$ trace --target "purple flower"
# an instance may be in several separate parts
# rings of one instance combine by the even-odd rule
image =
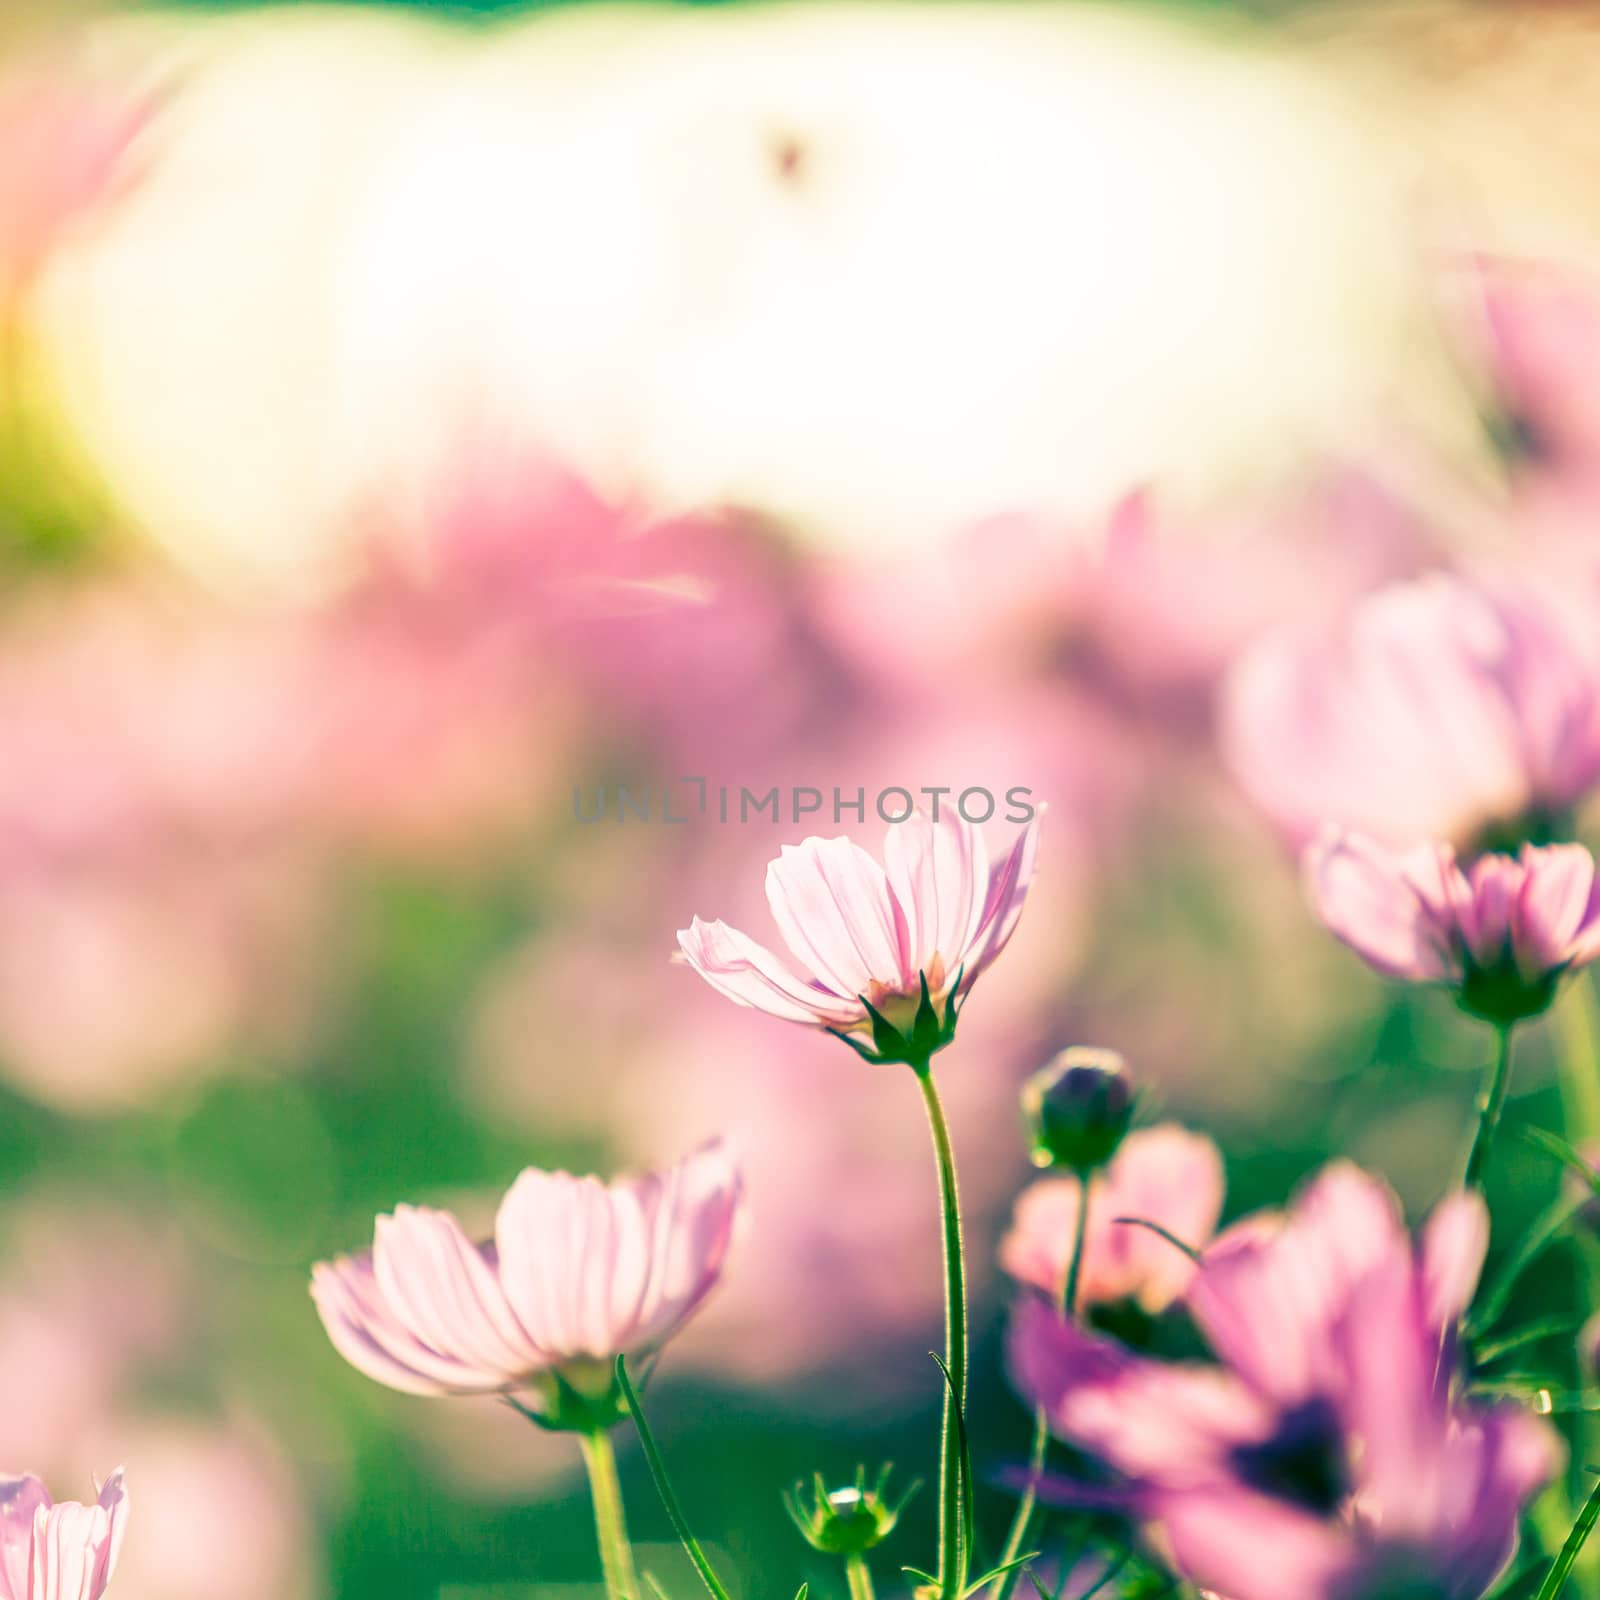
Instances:
[[[1295,631],[1271,635],[1243,655],[1229,676],[1222,703],[1222,739],[1234,775],[1251,799],[1296,843],[1308,841],[1328,821],[1400,847],[1440,838],[1466,846],[1490,830],[1524,831],[1569,810],[1600,775],[1600,686],[1567,626],[1551,607],[1523,586],[1436,574],[1381,590],[1361,603],[1334,633]]]
[[[1011,1366],[1018,1389],[1045,1409],[1055,1433],[1098,1458],[1114,1476],[1105,1486],[1047,1480],[1042,1493],[1069,1502],[1120,1505],[1144,1524],[1187,1579],[1236,1600],[1362,1600],[1375,1595],[1426,1593],[1447,1600],[1479,1600],[1515,1552],[1520,1511],[1559,1467],[1562,1447],[1549,1425],[1516,1407],[1472,1403],[1455,1384],[1455,1325],[1473,1293],[1487,1243],[1488,1220],[1481,1196],[1460,1192],[1438,1207],[1415,1251],[1387,1187],[1346,1163],[1326,1168],[1281,1218],[1254,1218],[1226,1232],[1205,1255],[1186,1299],[1219,1364],[1163,1364],[1086,1333],[1036,1299],[1019,1308],[1010,1337]]]
[[[1370,965],[1391,978],[1451,985],[1467,1010],[1498,1022],[1513,1021],[1545,1009],[1562,974],[1592,961],[1600,951],[1600,890],[1591,853],[1580,845],[1524,846],[1516,857],[1488,853],[1464,868],[1449,845],[1435,843],[1395,852],[1364,837],[1331,830],[1307,853],[1307,877],[1316,908],[1327,927]]]
[[[742,1187],[738,1173],[720,1144],[712,1142],[666,1173],[612,1183],[529,1168],[514,1184],[500,1205],[493,1243],[474,1244],[451,1213],[408,1205],[378,1219],[372,1253],[316,1266],[311,1291],[332,1343],[359,1371],[395,1389],[422,1395],[528,1392],[549,1420],[559,1422],[569,1394],[600,1403],[610,1394],[615,1356],[648,1356],[676,1332],[717,1284],[731,1240]]]
[[[120,1467],[104,1482],[93,1505],[70,1502],[55,1503],[43,1483],[33,1475],[0,1478],[0,1600],[99,1600],[113,1575],[126,1527],[128,1500]]]
[[[1033,877],[1038,821],[1029,823],[1002,858],[991,863],[981,830],[947,807],[937,822],[921,811],[888,828],[883,865],[847,838],[808,838],[798,846],[786,846],[767,869],[767,899],[792,958],[783,958],[722,922],[697,918],[677,936],[683,956],[711,986],[737,1003],[781,1018],[844,1034],[875,1031],[874,1011],[896,1029],[909,1034],[919,1011],[924,980],[931,1004],[943,1018],[1005,947],[1017,925]]]

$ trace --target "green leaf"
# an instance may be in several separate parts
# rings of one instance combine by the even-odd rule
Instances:
[[[1518,1129],[1519,1137],[1557,1159],[1577,1173],[1586,1183],[1594,1195],[1600,1196],[1600,1173],[1568,1141],[1545,1129],[1531,1126]]]
[[[1476,1338],[1497,1322],[1509,1303],[1513,1289],[1521,1277],[1556,1240],[1585,1203],[1558,1200],[1543,1212],[1522,1237],[1516,1249],[1497,1273],[1465,1320],[1465,1330],[1469,1339]],[[1539,1132],[1543,1130],[1523,1130],[1527,1133]]]
[[[976,1579],[970,1580],[963,1597],[976,1593],[995,1580],[1038,1558],[1040,1551],[1033,1551],[992,1568]]]
[[[1573,1566],[1600,1514],[1600,1481],[1596,1481],[1579,1513],[1571,1530],[1549,1573],[1537,1592],[1536,1600],[1555,1600],[1562,1590]]]
[[[1185,1255],[1189,1260],[1197,1265],[1202,1261],[1202,1253],[1180,1239],[1160,1224],[1146,1218],[1126,1216],[1120,1216],[1113,1219],[1115,1225],[1140,1227],[1153,1233]]]

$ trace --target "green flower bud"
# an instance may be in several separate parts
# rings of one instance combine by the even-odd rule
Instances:
[[[785,1495],[785,1508],[803,1537],[819,1552],[847,1557],[860,1555],[879,1545],[890,1533],[920,1484],[915,1483],[895,1502],[888,1501],[885,1492],[892,1467],[885,1465],[869,1488],[864,1468],[858,1468],[854,1485],[830,1491],[821,1475],[817,1473],[809,1490],[803,1482]]]
[[[1088,1172],[1105,1165],[1116,1152],[1131,1123],[1135,1107],[1133,1091],[1123,1058],[1114,1051],[1076,1046],[1060,1053],[1051,1063],[1032,1076],[1023,1088],[1022,1105],[1032,1144],[1032,1159],[1036,1165]]]

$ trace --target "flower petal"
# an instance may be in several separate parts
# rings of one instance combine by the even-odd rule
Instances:
[[[1327,830],[1307,852],[1305,866],[1308,885],[1318,914],[1330,931],[1382,974],[1414,981],[1445,981],[1461,977],[1460,959],[1454,952],[1442,898],[1460,874],[1446,854],[1418,853],[1399,854],[1362,835]]]
[[[840,995],[796,975],[780,958],[744,934],[720,921],[706,922],[696,916],[688,929],[678,931],[678,944],[686,960],[712,987],[734,1002],[785,1020],[846,1029],[867,1021],[866,1013],[855,995]]]
[[[886,876],[908,922],[908,946],[904,964],[907,977],[928,969],[936,953],[942,956],[950,977],[981,924],[989,881],[987,849],[980,829],[964,821],[955,810],[946,806],[937,822],[921,809],[905,821],[888,827],[885,849]]]
[[[493,1267],[480,1249],[467,1239],[453,1215],[425,1207],[399,1206],[393,1215],[377,1219],[373,1257],[376,1283],[392,1314],[412,1336],[476,1373],[485,1388],[514,1383],[545,1363],[512,1312]]]
[[[767,871],[767,897],[774,917],[791,951],[827,986],[842,995],[861,995],[874,983],[908,991],[916,976],[907,970],[909,932],[905,915],[880,864],[848,838],[823,839],[811,836],[798,846],[785,846]]]
[[[429,1396],[484,1392],[504,1387],[499,1374],[488,1375],[454,1357],[444,1355],[418,1340],[392,1312],[378,1287],[370,1255],[319,1263],[313,1270],[311,1293],[324,1327],[336,1350],[354,1367],[376,1381],[405,1393]]]

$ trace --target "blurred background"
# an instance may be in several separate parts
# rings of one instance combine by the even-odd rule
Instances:
[[[799,1475],[885,1459],[932,1472],[940,1284],[932,1167],[912,1079],[725,1004],[667,958],[694,912],[762,930],[765,860],[834,818],[736,819],[739,788],[1027,787],[1049,807],[1033,904],[939,1069],[956,1124],[975,1284],[975,1450],[990,1465],[1024,1455],[1030,1426],[999,1372],[996,1243],[1028,1172],[1015,1104],[1021,1078],[1068,1042],[1121,1048],[1164,1113],[1210,1129],[1228,1154],[1230,1216],[1273,1200],[1331,1152],[1376,1166],[1419,1211],[1452,1173],[1485,1044],[1438,1000],[1385,989],[1313,927],[1289,849],[1230,783],[1214,738],[1217,687],[1234,657],[1269,628],[1331,616],[1371,587],[1451,558],[1588,564],[1600,423],[1600,219],[1600,14],[1562,3],[732,5],[27,7],[0,11],[0,1467],[46,1472],[62,1496],[124,1461],[137,1500],[119,1600],[501,1600],[599,1583],[576,1452],[489,1402],[427,1403],[377,1389],[333,1355],[305,1293],[312,1260],[367,1244],[375,1211],[425,1199],[486,1227],[499,1190],[527,1163],[620,1171],[671,1159],[720,1130],[744,1151],[752,1217],[724,1289],[662,1366],[651,1404],[685,1502],[742,1595],[836,1584],[785,1523],[777,1492]],[[625,1450],[624,1482],[646,1566],[679,1571],[641,1463]],[[1496,1214],[1530,1215],[1551,1181],[1536,1154],[1507,1146]],[[1532,1030],[1517,1085],[1527,1114],[1560,1117],[1546,1031]],[[935,1506],[923,1495],[881,1576],[925,1549]],[[1600,1135],[1600,1109],[1568,1098],[1567,1126]]]

